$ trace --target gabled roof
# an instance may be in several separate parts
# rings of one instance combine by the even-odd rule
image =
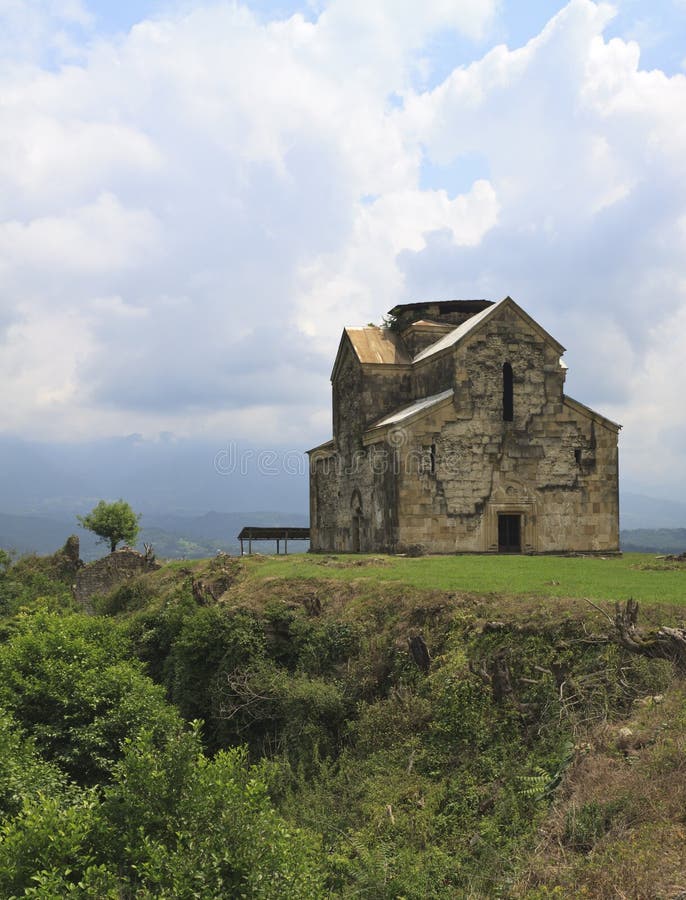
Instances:
[[[360,364],[411,366],[411,360],[399,335],[395,332],[389,329],[376,326],[346,327],[343,332],[330,379],[334,380],[346,347],[350,346]]]
[[[565,394],[563,397],[563,403],[574,411],[583,415],[614,431],[618,432],[622,427],[620,424],[616,423],[587,406]]]
[[[536,331],[547,341],[553,344],[560,353],[564,352],[564,347],[546,331],[520,307],[509,296],[482,310],[470,318],[439,340],[421,352],[414,358],[413,362],[419,362],[456,345],[469,335],[473,334],[488,320],[500,314],[502,310],[508,307],[513,309]]]
[[[327,455],[333,454],[335,447],[334,439],[331,439],[306,451],[308,454]]]
[[[420,418],[445,401],[452,400],[455,392],[452,388],[430,396],[420,399],[387,415],[367,428],[365,432],[367,436],[379,430],[404,422],[408,422],[412,419]]]

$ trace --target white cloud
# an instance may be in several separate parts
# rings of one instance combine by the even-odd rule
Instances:
[[[341,326],[379,319],[390,306],[415,297],[514,296],[570,348],[570,392],[628,424],[639,414],[646,428],[626,427],[622,439],[628,469],[638,472],[644,459],[669,467],[651,436],[680,415],[679,392],[664,389],[677,362],[669,331],[685,307],[686,77],[641,71],[639,43],[603,37],[614,12],[608,5],[573,0],[522,48],[496,47],[428,92],[419,74],[432,35],[452,31],[481,42],[498,22],[496,1],[330,0],[315,20],[260,21],[242,4],[191,3],[186,12],[161,14],[115,38],[98,37],[84,2],[22,3],[0,0],[0,50],[7,49],[0,74],[0,375],[18,385],[2,416],[6,432],[88,437],[117,432],[233,433],[246,437],[292,436],[304,443],[326,438],[328,375]],[[480,158],[487,174],[458,194],[419,188],[423,163],[459,172],[461,158]]]
[[[468,253],[445,241],[433,240],[422,252],[405,252],[403,262],[408,290],[473,292],[498,297],[510,292],[570,348],[569,392],[627,424],[622,436],[623,469],[638,481],[647,461],[662,479],[675,478],[674,459],[661,451],[659,436],[666,422],[682,421],[684,374],[664,342],[686,311],[683,216],[686,204],[683,158],[686,153],[686,131],[680,111],[686,103],[686,78],[639,70],[639,45],[601,36],[612,12],[584,0],[573,0],[524,48],[511,51],[499,46],[468,68],[458,70],[433,92],[414,95],[407,105],[406,126],[434,160],[444,165],[470,152],[484,155],[500,208],[498,224]],[[664,391],[667,382],[679,387]]]
[[[137,266],[159,254],[159,228],[154,216],[145,210],[126,209],[111,194],[102,194],[94,203],[72,210],[66,210],[62,216],[50,216],[34,219],[26,223],[8,221],[0,225],[0,269],[20,271],[26,269],[31,271],[29,277],[32,281],[37,273],[52,279],[82,274],[101,273],[105,275]]]

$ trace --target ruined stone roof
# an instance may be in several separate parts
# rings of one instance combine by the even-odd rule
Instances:
[[[375,326],[353,328],[346,328],[345,331],[360,362],[370,364],[384,364],[411,365],[411,360],[399,336],[394,332],[388,329]]]
[[[469,299],[467,300],[435,301],[417,301],[410,303],[396,305],[389,311],[389,315],[396,316],[404,312],[409,312],[413,311],[420,312],[433,308],[438,308],[441,313],[457,312],[478,313],[486,307],[492,305],[492,301],[481,299]]]
[[[454,395],[454,390],[451,388],[434,395],[420,399],[407,406],[401,408],[386,416],[371,426],[368,430],[380,428],[399,423],[408,419],[419,413],[425,413],[438,404]]]
[[[508,296],[502,300],[493,303],[458,326],[452,331],[421,352],[414,358],[413,362],[419,362],[455,345],[468,335],[476,331],[483,322],[495,315],[507,304],[516,310],[518,314],[525,318],[534,329],[558,347],[561,353],[565,349]]]

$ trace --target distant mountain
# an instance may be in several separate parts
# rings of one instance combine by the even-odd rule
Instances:
[[[686,502],[675,500],[660,499],[630,492],[622,492],[620,496],[620,521],[622,529],[663,529],[686,528]]]
[[[80,443],[44,443],[25,441],[0,435],[0,495],[2,512],[35,515],[53,519],[72,518],[75,512],[86,513],[101,499],[112,500],[122,497],[136,510],[199,516],[212,509],[231,514],[236,510],[272,509],[299,510],[304,516],[308,509],[308,462],[302,447],[276,446],[265,448],[240,444],[232,441],[179,439],[143,440],[139,435]],[[270,461],[266,472],[264,458]]]
[[[214,555],[219,549],[236,555],[240,549],[237,535],[244,526],[251,525],[297,526],[301,527],[309,525],[308,517],[300,513],[287,513],[276,511],[263,511],[223,513],[213,511],[197,516],[186,516],[175,514],[149,514],[142,517],[140,542],[152,543],[158,556],[165,558],[198,558]],[[277,552],[274,542],[257,543],[254,549],[264,553]],[[308,543],[300,543],[293,545],[296,550],[307,550]]]
[[[14,551],[18,554],[35,553],[43,555],[52,553],[63,546],[70,534],[79,534],[81,543],[81,554],[83,559],[91,559],[103,554],[97,545],[95,536],[82,531],[74,518],[71,524],[64,521],[37,516],[0,513],[0,547],[6,550]]]
[[[193,516],[168,513],[147,513],[141,523],[147,527],[155,527],[171,533],[178,534],[202,541],[216,541],[237,543],[236,538],[240,530],[247,525],[306,526],[310,523],[308,517],[302,513],[273,511],[232,512],[227,513],[212,511],[201,515]]]
[[[282,525],[307,526],[309,520],[301,513],[287,513],[275,511],[253,511],[251,512],[225,513],[210,512],[196,516],[144,513],[141,520],[141,529],[137,546],[141,549],[144,543],[151,543],[160,558],[200,558],[214,555],[219,549],[235,555],[239,552],[238,533],[244,525]],[[21,554],[29,553],[50,554],[63,546],[69,534],[78,534],[81,545],[81,558],[87,561],[105,555],[107,547],[96,540],[95,536],[79,527],[75,517],[58,519],[37,516],[0,513],[0,547]],[[255,549],[265,553],[275,552],[275,546],[269,542],[256,545]],[[302,550],[307,549],[307,543],[293,545]]]
[[[625,552],[641,552],[679,554],[686,551],[686,527],[676,529],[642,529],[624,530],[620,532],[620,547]]]

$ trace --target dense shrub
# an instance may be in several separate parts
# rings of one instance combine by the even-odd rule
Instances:
[[[51,898],[67,896],[118,898],[129,896],[152,898],[202,897],[295,898],[305,900],[322,896],[321,881],[311,842],[303,833],[286,825],[269,804],[265,771],[248,766],[243,752],[221,753],[211,761],[203,755],[197,734],[172,728],[160,739],[147,730],[126,741],[120,762],[113,769],[112,780],[102,794],[94,789],[63,790],[49,797],[42,793],[26,793],[18,813],[0,823],[0,895]]]
[[[0,549],[0,617],[13,616],[23,608],[37,608],[66,609],[75,607],[71,589],[73,574],[62,565],[62,558],[59,553],[51,557],[41,557],[30,554],[14,560],[8,552]]]
[[[146,677],[139,662],[129,658],[128,642],[120,627],[108,620],[74,614],[61,616],[49,612],[17,618],[12,636],[0,648],[0,702],[32,736],[39,751],[80,784],[94,784],[107,779],[113,763],[119,757],[122,740],[152,722],[157,733],[162,733],[177,721],[177,713],[165,703],[163,691]]]

